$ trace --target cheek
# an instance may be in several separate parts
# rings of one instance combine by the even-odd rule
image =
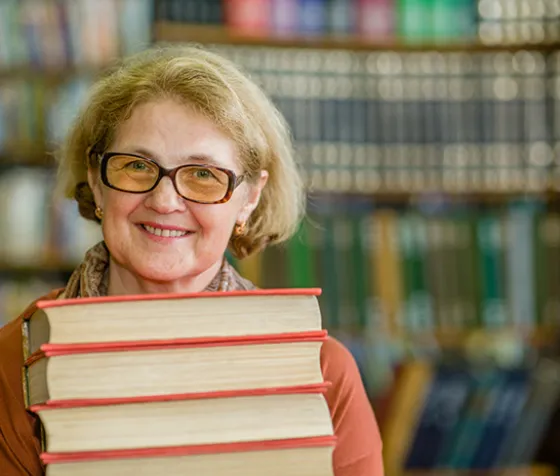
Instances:
[[[126,234],[125,230],[129,225],[128,217],[141,205],[142,199],[142,195],[128,194],[116,191],[109,191],[104,195],[103,208],[104,215],[102,228],[105,236],[116,239],[122,237]]]
[[[218,241],[227,243],[231,234],[235,222],[236,212],[236,208],[229,204],[229,202],[225,204],[211,205],[196,205],[191,208],[191,212],[198,223],[202,236],[212,242]]]
[[[104,195],[104,214],[108,216],[108,218],[120,218],[127,217],[129,215],[140,206],[143,200],[143,196],[140,194],[131,194],[108,189]]]

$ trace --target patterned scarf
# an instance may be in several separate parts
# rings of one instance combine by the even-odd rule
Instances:
[[[60,295],[59,299],[67,298],[90,297],[95,297],[106,296],[108,291],[109,263],[110,263],[109,254],[106,244],[102,241],[88,250],[81,264],[75,269],[70,278],[63,293]],[[255,289],[255,285],[248,280],[242,278],[228,261],[224,258],[220,270],[205,289],[204,291],[217,291],[246,290]]]

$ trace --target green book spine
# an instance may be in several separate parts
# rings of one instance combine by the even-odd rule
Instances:
[[[329,330],[335,330],[340,327],[339,302],[337,279],[336,252],[335,244],[334,217],[327,215],[323,219],[322,223],[324,231],[323,236],[322,258],[323,268],[322,280],[324,289],[321,298]]]
[[[314,282],[314,266],[312,261],[313,257],[310,248],[308,240],[308,225],[305,219],[301,224],[293,238],[289,241],[288,246],[289,278],[290,286],[298,288],[303,287],[312,287]]]
[[[433,35],[436,42],[443,42],[451,40],[469,40],[475,35],[476,27],[476,6],[474,0],[433,0],[432,11],[432,15]]]
[[[414,43],[425,42],[434,38],[433,27],[433,8],[434,0],[397,0],[397,27],[401,40],[406,43]]]
[[[355,295],[356,271],[355,267],[351,218],[345,215],[340,214],[335,217],[334,228],[335,257],[336,261],[335,267],[336,271],[337,288],[339,299],[339,321],[340,329],[350,339],[357,334],[358,326],[357,303],[355,299]]]
[[[461,232],[465,237],[465,253],[462,254],[462,266],[465,271],[465,279],[463,285],[465,288],[465,300],[464,305],[467,307],[465,311],[469,327],[478,327],[481,321],[481,301],[480,294],[481,294],[479,261],[480,251],[478,246],[477,233],[477,214],[470,212],[467,216],[463,217],[463,229]]]
[[[427,256],[428,248],[427,225],[425,218],[418,214],[413,217],[412,225],[413,243],[411,260],[412,262],[412,274],[414,293],[414,303],[417,314],[418,324],[421,330],[433,333],[435,329],[435,322],[433,304],[433,299],[428,290],[426,273],[427,271]]]
[[[493,329],[505,326],[508,322],[508,318],[505,299],[504,264],[505,231],[503,220],[498,214],[487,213],[479,217],[477,224],[477,237],[479,252],[481,291],[481,324],[483,328]]]
[[[547,282],[548,268],[547,264],[546,219],[547,215],[544,213],[539,213],[535,219],[534,234],[534,244],[535,270],[534,274],[535,292],[536,318],[538,325],[546,324],[545,317],[545,307],[547,291]]]
[[[359,215],[353,215],[350,219],[352,231],[352,259],[355,279],[354,286],[354,299],[356,303],[356,308],[358,320],[358,327],[362,330],[367,327],[369,311],[368,307],[369,293],[372,287],[371,278],[371,271],[369,266],[370,256],[368,255],[367,234],[364,217]]]
[[[458,278],[458,305],[462,328],[466,330],[476,328],[480,322],[478,309],[480,300],[479,300],[477,283],[479,282],[477,268],[478,254],[474,216],[469,214],[463,214],[455,218],[456,266],[455,273]]]

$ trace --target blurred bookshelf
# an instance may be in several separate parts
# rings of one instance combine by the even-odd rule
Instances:
[[[84,67],[60,66],[50,66],[46,67],[40,66],[27,66],[14,68],[3,66],[0,70],[0,82],[6,82],[12,80],[40,81],[49,85],[54,85],[62,83],[68,80],[83,76],[96,76],[105,68],[110,66],[110,64],[100,64],[96,66]]]
[[[486,471],[482,470],[476,471],[472,471],[468,470],[464,471],[447,471],[443,470],[437,471],[410,471],[403,474],[402,476],[554,476],[556,473],[548,467],[544,466],[537,466],[529,468],[509,468],[504,470],[494,471]]]
[[[56,150],[95,78],[116,59],[152,44],[200,43],[238,63],[268,94],[290,125],[300,169],[308,190],[307,217],[293,239],[233,265],[261,287],[322,287],[320,303],[327,329],[353,352],[384,436],[387,475],[459,475],[554,476],[560,463],[540,449],[553,424],[560,425],[560,359],[560,0],[20,0],[0,1],[0,325],[16,316],[36,297],[64,284],[86,249],[101,238],[98,226],[80,218],[75,205],[52,197]]]
[[[375,51],[416,52],[430,51],[441,52],[514,52],[522,50],[529,51],[551,52],[557,50],[560,43],[555,42],[533,44],[529,43],[499,44],[489,44],[476,40],[467,41],[459,40],[442,43],[425,41],[420,43],[409,43],[388,39],[369,39],[350,34],[342,36],[303,36],[296,33],[284,36],[253,35],[249,33],[240,33],[225,26],[211,26],[195,24],[186,24],[169,21],[160,21],[154,24],[154,40],[164,43],[190,42],[203,44],[207,43],[240,46],[294,48],[312,48],[324,50]]]

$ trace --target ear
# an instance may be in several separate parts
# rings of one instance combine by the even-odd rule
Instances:
[[[236,222],[242,223],[246,222],[249,218],[251,214],[257,206],[259,202],[261,195],[263,189],[267,182],[269,176],[268,171],[264,170],[260,172],[260,176],[257,182],[249,186],[246,203],[240,211]]]
[[[93,170],[92,168],[88,168],[87,179],[88,179],[88,183],[93,193],[94,198],[96,206],[101,207],[103,202],[102,197],[102,191],[99,174],[99,171]]]

